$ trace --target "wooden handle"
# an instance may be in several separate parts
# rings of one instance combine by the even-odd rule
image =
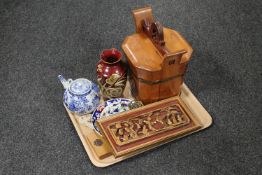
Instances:
[[[153,21],[153,18],[152,11],[151,7],[144,7],[146,8],[142,8],[135,10],[133,10],[132,13],[133,15],[136,28],[136,32],[138,33],[143,32],[142,21],[146,19],[149,21]]]
[[[136,33],[140,33],[144,32],[150,39],[162,55],[163,55],[169,52],[168,51],[167,48],[164,47],[165,44],[164,39],[163,28],[159,22],[155,22],[152,14],[152,10],[151,7],[140,8],[142,9],[133,10],[132,13],[134,18],[136,29]]]
[[[163,29],[162,25],[158,22],[151,22],[146,19],[142,21],[142,24],[143,30],[151,40],[157,44],[161,45],[159,46],[163,46],[165,45],[164,38]]]
[[[143,29],[143,31],[148,37],[152,42],[154,45],[162,55],[169,53],[168,49],[165,46],[164,36],[163,29],[162,25],[159,22],[155,21],[151,21],[147,19],[145,19],[141,21]]]
[[[178,62],[178,58],[180,61],[181,57],[187,52],[184,50],[176,52],[170,52],[168,48],[166,47],[164,39],[164,31],[162,26],[159,22],[154,20],[151,7],[146,7],[140,9],[134,10],[132,11],[136,27],[136,32],[139,33],[145,33],[146,35],[152,42],[156,48],[162,55],[165,59],[164,63],[163,62],[162,66],[166,66],[167,65],[165,62],[168,62],[168,65],[172,65],[171,64],[170,59],[177,60],[174,62]]]

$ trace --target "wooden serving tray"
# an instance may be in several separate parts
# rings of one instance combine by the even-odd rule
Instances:
[[[81,121],[83,117],[77,116],[66,109],[73,124],[79,136],[90,159],[93,164],[98,167],[105,167],[121,161],[146,151],[153,148],[157,147],[171,141],[185,136],[204,129],[208,127],[212,124],[212,118],[196,98],[185,84],[183,84],[181,90],[181,95],[167,99],[160,102],[155,103],[162,103],[166,102],[167,103],[173,100],[178,100],[183,106],[183,110],[185,110],[188,115],[194,122],[195,126],[188,131],[172,135],[164,140],[155,145],[152,141],[152,144],[148,144],[147,146],[140,149],[132,150],[132,152],[123,155],[122,153],[116,154],[112,148],[104,137],[98,134],[92,129],[86,125],[80,124],[84,122]],[[124,97],[128,98],[132,98],[130,90],[130,85],[128,82],[124,93]],[[133,111],[139,111],[139,109],[136,109],[122,113],[121,114],[122,117],[126,113],[130,113]],[[91,117],[90,113],[89,115],[85,116],[85,118]],[[142,108],[147,108],[148,105]],[[149,105],[155,105],[154,104]]]

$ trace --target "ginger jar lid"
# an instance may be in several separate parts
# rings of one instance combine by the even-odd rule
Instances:
[[[83,78],[79,78],[81,79],[77,79],[72,82],[69,89],[70,92],[77,95],[82,95],[90,92],[91,88],[92,88],[92,84],[91,81],[88,80]]]

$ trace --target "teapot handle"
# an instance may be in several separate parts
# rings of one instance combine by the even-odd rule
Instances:
[[[62,75],[58,75],[58,78],[62,84],[64,88],[65,89],[69,88],[70,84],[72,81],[72,79],[70,79],[66,80]]]

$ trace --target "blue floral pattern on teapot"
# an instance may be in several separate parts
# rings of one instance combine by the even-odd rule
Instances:
[[[97,85],[87,79],[81,78],[74,80],[70,79],[66,80],[62,75],[59,75],[58,78],[60,80],[63,85],[65,90],[64,94],[63,101],[65,105],[70,111],[75,113],[79,115],[84,115],[90,113],[94,111],[98,105],[100,101],[99,93],[99,89]]]

